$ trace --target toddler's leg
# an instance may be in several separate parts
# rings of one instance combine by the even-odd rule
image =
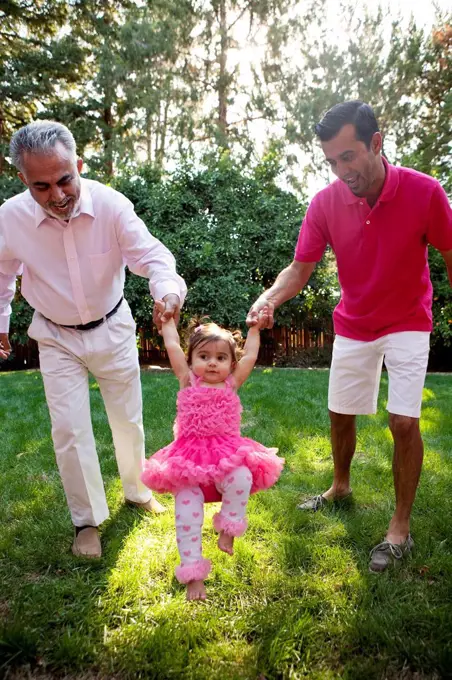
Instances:
[[[187,584],[187,599],[205,599],[206,595],[203,581],[209,573],[211,568],[210,561],[202,557],[201,535],[204,512],[204,497],[200,487],[192,487],[178,492],[175,497],[176,527],[177,544],[181,560],[181,564],[175,570],[176,577],[180,583]]]
[[[246,508],[252,485],[252,475],[249,469],[244,466],[237,468],[227,475],[218,486],[218,489],[222,495],[222,504],[220,513],[215,514],[213,520],[215,529],[220,533],[218,543],[218,547],[229,554],[233,555],[233,545],[234,537],[239,537],[247,530]]]

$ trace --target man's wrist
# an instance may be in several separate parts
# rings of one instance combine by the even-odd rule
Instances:
[[[271,304],[276,307],[276,301],[274,296],[268,292],[264,292],[258,299],[258,305],[263,306]]]

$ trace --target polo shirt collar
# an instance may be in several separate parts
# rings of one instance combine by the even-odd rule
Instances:
[[[382,156],[382,160],[385,167],[386,174],[384,183],[378,202],[386,202],[393,199],[397,190],[399,182],[399,175],[397,169],[392,165]],[[355,196],[345,183],[340,180],[336,180],[340,182],[344,202],[348,205],[356,203],[363,200],[361,197]]]
[[[76,212],[75,217],[82,214],[87,214],[94,218],[95,216],[92,198],[88,185],[85,179],[81,177],[81,190],[79,208]],[[35,210],[35,227],[39,227],[44,220],[50,217],[46,211],[34,200]]]

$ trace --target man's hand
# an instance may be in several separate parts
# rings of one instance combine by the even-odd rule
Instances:
[[[8,333],[0,333],[0,359],[7,359],[11,352],[11,347],[9,341]]]
[[[247,326],[252,327],[258,325],[259,312],[266,307],[268,308],[268,316],[266,324],[260,328],[272,328],[274,324],[274,312],[276,308],[296,295],[304,288],[316,266],[316,262],[301,262],[294,259],[291,264],[279,273],[275,282],[270,288],[262,293],[262,294],[251,307],[246,320]]]
[[[252,306],[249,311],[246,320],[248,327],[258,326],[260,330],[267,328],[272,328],[274,324],[274,303],[264,297],[258,299]]]
[[[162,324],[173,318],[176,325],[178,325],[180,313],[180,300],[178,296],[174,294],[169,294],[164,297],[162,301],[156,301],[154,305],[153,316],[153,320],[156,325],[159,332],[161,332]]]

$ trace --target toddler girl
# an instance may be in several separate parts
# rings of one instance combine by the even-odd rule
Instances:
[[[180,384],[177,402],[177,415],[174,428],[175,440],[152,456],[145,464],[141,480],[155,492],[172,492],[175,496],[176,534],[181,563],[176,569],[176,578],[187,586],[187,600],[206,599],[204,581],[211,569],[210,561],[202,557],[201,534],[205,502],[221,500],[221,510],[213,516],[213,525],[219,533],[218,548],[232,556],[234,537],[242,536],[247,527],[246,510],[249,494],[273,486],[280,474],[285,460],[276,455],[277,449],[269,449],[254,441],[240,436],[240,416],[242,408],[236,391],[249,376],[256,362],[260,343],[260,329],[265,326],[266,314],[264,309],[257,325],[249,329],[242,358],[237,360],[237,336],[213,323],[198,325],[189,336],[187,358],[181,348],[178,333],[173,319],[163,323],[162,333],[171,365]],[[164,309],[163,303],[155,301],[160,314]]]

